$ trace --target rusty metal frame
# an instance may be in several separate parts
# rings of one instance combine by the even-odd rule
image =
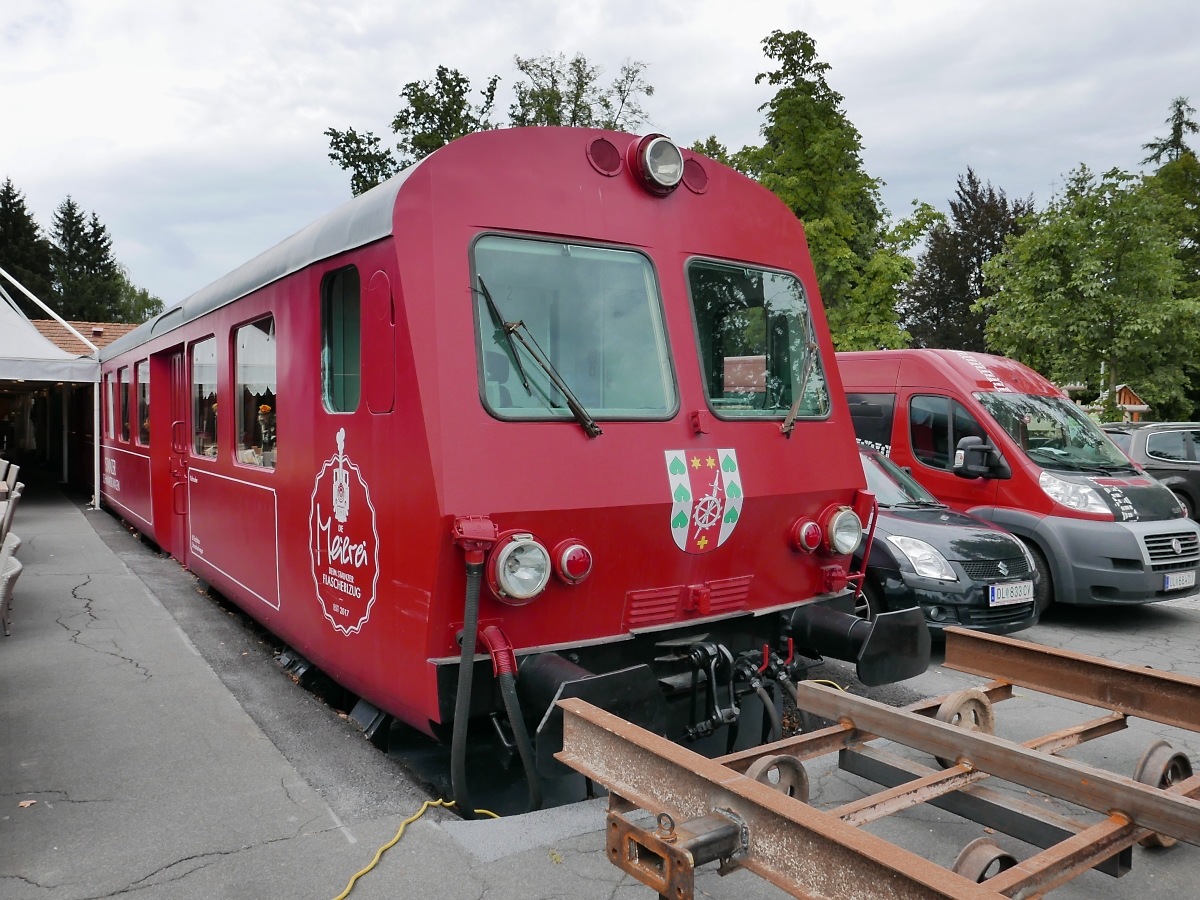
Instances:
[[[610,790],[609,860],[668,898],[684,900],[693,896],[693,868],[715,858],[724,871],[745,867],[796,897],[985,898],[1040,896],[1093,866],[1117,877],[1129,869],[1131,845],[1155,832],[1200,846],[1200,774],[1164,790],[1053,754],[1124,728],[1132,715],[1200,732],[1200,679],[1128,666],[1014,640],[949,629],[947,639],[946,666],[995,679],[982,690],[992,702],[1012,696],[1012,684],[1107,709],[1112,713],[1022,744],[947,724],[934,717],[942,697],[897,709],[809,682],[797,684],[798,707],[838,723],[827,728],[713,761],[578,700],[564,701],[564,750],[557,758]],[[858,828],[870,821],[927,802],[1001,830],[1014,830],[1043,851],[979,884]],[[868,776],[889,789],[824,812],[742,774],[758,759],[783,754],[801,761],[837,751],[842,768]],[[1093,824],[1058,815],[978,784],[990,775],[1100,814]],[[931,770],[869,745],[878,736],[953,762],[946,770]],[[745,844],[728,853],[707,837],[714,821],[744,825]],[[659,817],[657,830],[638,823],[637,809]],[[662,830],[663,813],[678,832]]]

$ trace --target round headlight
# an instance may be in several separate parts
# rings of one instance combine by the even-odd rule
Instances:
[[[519,605],[533,599],[546,588],[551,572],[551,562],[549,553],[531,534],[513,535],[511,540],[498,549],[493,557],[492,568],[493,584],[500,600]]]
[[[850,509],[845,506],[836,510],[827,521],[825,531],[829,548],[832,553],[839,555],[849,555],[857,548],[862,536],[862,525],[857,515]]]
[[[681,150],[668,138],[661,135],[649,135],[636,144],[637,170],[648,188],[657,193],[669,193],[677,187],[683,178],[684,164]]]

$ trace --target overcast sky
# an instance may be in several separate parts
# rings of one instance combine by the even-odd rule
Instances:
[[[0,10],[0,180],[10,177],[45,230],[67,194],[110,228],[115,254],[134,282],[172,305],[349,198],[349,177],[328,160],[327,127],[366,129],[387,138],[404,83],[431,78],[438,64],[459,69],[480,88],[493,73],[502,77],[498,109],[506,115],[516,74],[513,57],[582,53],[611,79],[625,60],[643,61],[656,92],[645,104],[652,127],[685,145],[713,134],[731,150],[759,141],[760,107],[773,93],[754,76],[770,68],[760,43],[772,30],[805,30],[814,40],[830,86],[844,97],[844,112],[862,135],[866,171],[885,182],[884,201],[894,216],[903,216],[916,198],[944,209],[966,167],[1008,194],[1044,203],[1077,165],[1141,171],[1142,144],[1165,134],[1171,99],[1184,95],[1200,108],[1200,4],[1193,0],[840,0],[716,2],[712,0],[421,0],[27,0]]]

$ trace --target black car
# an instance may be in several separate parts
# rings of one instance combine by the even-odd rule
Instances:
[[[882,454],[872,449],[859,447],[868,489],[875,494],[879,508],[858,612],[869,619],[882,612],[920,606],[935,637],[947,625],[1000,634],[1011,633],[1035,625],[1040,615],[1035,600],[1039,584],[1034,563],[1021,541],[979,519],[950,509]]]
[[[1188,516],[1196,520],[1200,506],[1200,422],[1134,422],[1103,424],[1102,429],[1132,461],[1143,468],[1148,474],[1162,482],[1174,493]]]

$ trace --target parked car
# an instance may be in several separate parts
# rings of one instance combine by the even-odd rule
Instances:
[[[1034,626],[1040,617],[1035,601],[1037,569],[1025,545],[1012,535],[970,515],[956,511],[936,499],[910,475],[877,451],[861,446],[860,453],[869,490],[875,494],[879,509],[858,611],[866,618],[888,611],[918,606],[923,610],[932,635],[937,636],[944,626],[957,626],[1001,635]]]
[[[1103,424],[1102,429],[1132,461],[1143,468],[1147,473],[1165,484],[1176,496],[1188,517],[1195,519],[1200,508],[1200,422],[1130,422]]]

